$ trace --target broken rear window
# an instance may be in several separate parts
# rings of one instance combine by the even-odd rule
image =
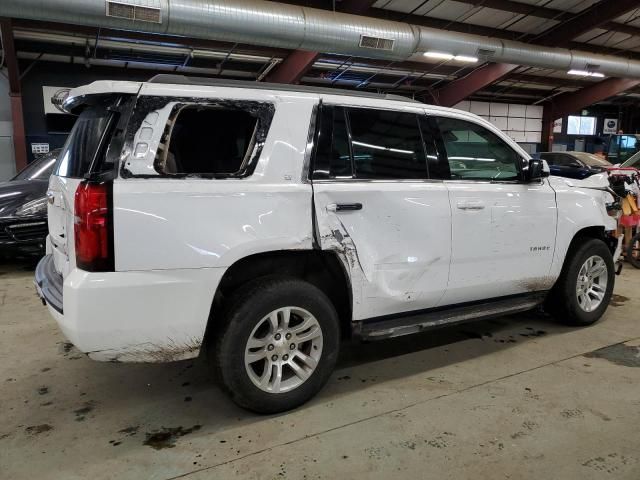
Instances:
[[[176,107],[169,119],[154,167],[158,173],[168,175],[235,176],[245,173],[258,155],[265,135],[258,109],[245,109],[228,106],[183,104]]]

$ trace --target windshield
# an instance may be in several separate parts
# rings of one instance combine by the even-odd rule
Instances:
[[[624,167],[631,167],[640,168],[640,152],[638,152],[631,157],[625,162],[620,166]]]
[[[32,162],[13,178],[13,180],[48,180],[49,176],[52,174],[60,149],[57,149]]]
[[[102,140],[113,122],[115,114],[102,106],[92,106],[85,109],[78,118],[59,156],[55,174],[62,177],[82,178],[89,173],[103,143]]]
[[[604,167],[612,166],[612,164],[606,160],[599,156],[593,154],[581,152],[573,152],[572,155],[587,165],[593,167],[593,166]]]

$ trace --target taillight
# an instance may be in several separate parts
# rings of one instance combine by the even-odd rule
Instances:
[[[76,263],[78,268],[89,271],[110,271],[114,270],[113,251],[113,240],[111,203],[112,183],[96,183],[82,182],[78,187],[75,194],[75,207],[74,230]]]

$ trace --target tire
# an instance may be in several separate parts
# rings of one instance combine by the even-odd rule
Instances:
[[[218,332],[214,350],[210,353],[219,379],[235,403],[244,408],[262,414],[277,413],[296,408],[310,399],[325,385],[335,366],[340,346],[340,330],[338,316],[332,303],[322,291],[307,282],[293,278],[265,277],[241,286],[230,299],[224,312],[224,325]],[[289,308],[289,328],[286,328],[287,308]],[[278,383],[278,371],[281,379]]]
[[[546,301],[545,309],[554,316],[557,321],[566,325],[579,326],[588,326],[599,320],[607,308],[612,295],[615,281],[615,269],[612,255],[607,246],[603,241],[596,239],[585,239],[582,244],[570,250],[569,255],[565,260],[562,272]],[[588,272],[590,268],[594,273],[606,268],[598,277],[593,276],[589,279]],[[603,296],[599,300],[595,295],[599,293]]]
[[[640,269],[640,231],[632,238],[627,249],[626,258],[633,267]]]

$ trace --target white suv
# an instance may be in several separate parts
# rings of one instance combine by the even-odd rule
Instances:
[[[235,402],[257,412],[274,412],[296,407],[314,395],[327,380],[336,362],[341,338],[381,339],[475,319],[531,309],[542,304],[562,322],[580,326],[594,323],[607,308],[614,284],[614,258],[620,243],[613,235],[616,223],[606,212],[607,192],[550,176],[544,161],[534,160],[505,134],[479,116],[404,99],[344,91],[242,82],[222,82],[161,75],[147,83],[102,81],[72,90],[63,106],[79,116],[49,183],[49,233],[46,255],[36,268],[36,287],[67,338],[94,360],[121,362],[164,362],[192,358],[205,351]]]

